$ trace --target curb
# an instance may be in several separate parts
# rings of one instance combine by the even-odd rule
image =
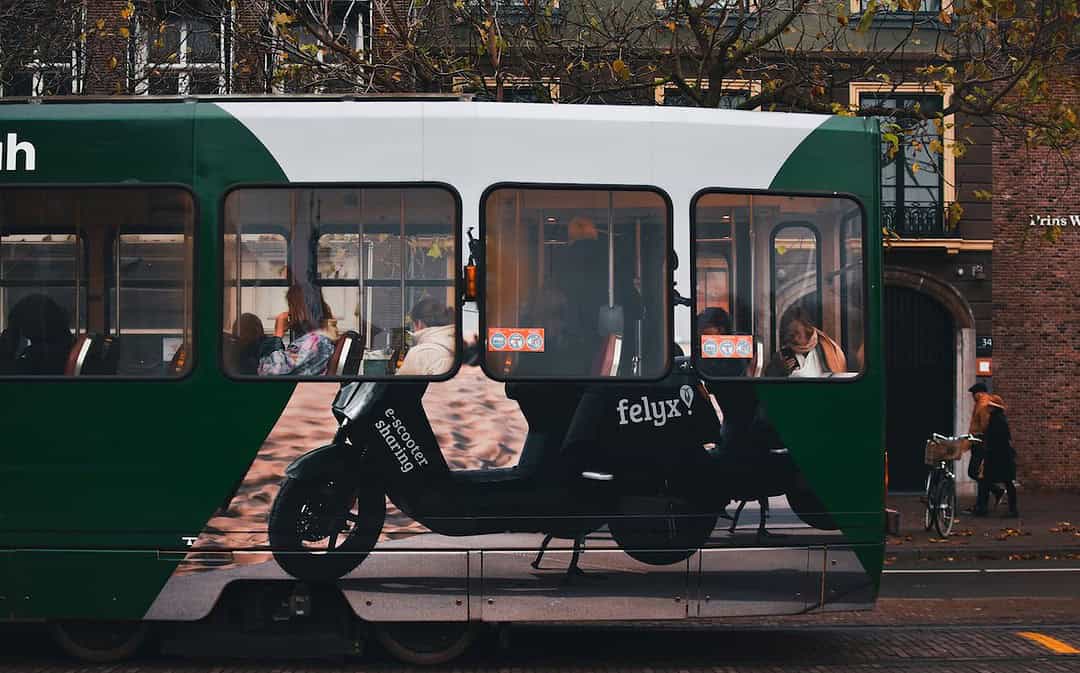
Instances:
[[[993,547],[952,547],[946,546],[930,548],[921,547],[902,549],[890,549],[886,544],[885,559],[902,560],[1035,560],[1065,558],[1080,558],[1080,546],[1066,546],[1047,548],[1043,547],[1021,548]]]

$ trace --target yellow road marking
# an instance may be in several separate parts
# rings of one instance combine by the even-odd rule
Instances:
[[[1080,654],[1079,650],[1062,641],[1038,632],[1017,632],[1017,635],[1040,645],[1048,649],[1057,654]]]

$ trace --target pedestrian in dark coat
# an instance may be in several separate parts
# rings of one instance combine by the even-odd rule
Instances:
[[[979,516],[986,516],[989,496],[994,485],[999,483],[1004,485],[1008,498],[1009,509],[1008,516],[1013,517],[1018,516],[1017,496],[1014,482],[1016,475],[1015,450],[1011,443],[1011,435],[1006,416],[1004,403],[1000,396],[989,394],[984,384],[977,384],[969,390],[975,395],[976,406],[972,421],[971,433],[980,435],[983,440],[982,452],[983,456],[975,514]]]

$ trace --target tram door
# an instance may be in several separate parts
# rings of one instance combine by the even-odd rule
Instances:
[[[922,490],[927,470],[923,463],[925,439],[933,432],[952,434],[954,417],[955,335],[953,322],[946,309],[927,295],[911,289],[899,287],[885,287],[885,344],[887,388],[886,446],[889,458],[889,489],[894,492],[908,492]]]

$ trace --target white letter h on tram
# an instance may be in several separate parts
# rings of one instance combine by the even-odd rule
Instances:
[[[3,146],[0,150],[4,156],[4,170],[9,171],[13,171],[17,170],[17,160],[20,152],[24,155],[24,169],[27,171],[34,171],[36,166],[36,151],[34,145],[28,141],[19,141],[15,132],[9,132],[6,136],[6,142],[1,144]]]

